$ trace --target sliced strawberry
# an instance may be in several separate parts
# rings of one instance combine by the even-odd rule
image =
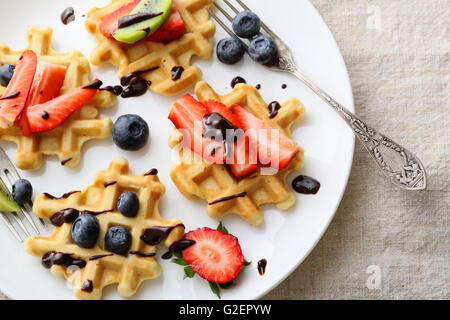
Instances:
[[[280,171],[284,169],[300,150],[299,146],[292,140],[279,131],[273,128],[240,106],[236,104],[233,108],[236,116],[241,126],[250,140],[251,144],[256,145],[258,150],[258,161],[264,165],[268,165]]]
[[[242,134],[234,145],[233,154],[227,159],[227,163],[229,166],[234,176],[241,178],[248,175],[253,172],[257,169],[257,163],[256,150],[253,150],[249,144],[249,139]],[[231,109],[227,107],[222,103],[214,100],[209,100],[204,102],[204,103],[207,108],[209,113],[215,112],[220,114],[224,117],[231,123],[236,126],[240,128],[239,123]]]
[[[142,0],[135,0],[121,7],[104,18],[102,20],[99,27],[100,32],[106,37],[113,39],[112,34],[116,31],[118,27],[118,23],[119,19],[125,16],[128,16],[139,3]]]
[[[238,239],[234,236],[220,231],[207,228],[202,228],[190,232],[185,235],[185,239],[194,240],[195,244],[182,251],[183,258],[199,276],[211,282],[218,283],[226,283],[236,278],[240,272],[244,263],[244,259]]]
[[[33,51],[27,50],[22,55],[15,68],[14,74],[0,101],[0,125],[4,127],[12,126],[16,122],[25,106],[33,80],[35,74],[37,63],[37,56]]]
[[[67,68],[65,66],[61,65],[54,64],[42,61],[39,61],[37,67],[32,85],[27,102],[27,106],[32,106],[36,104],[40,104],[48,101],[53,99],[59,95],[60,90],[63,85]]]
[[[148,41],[166,43],[176,40],[180,38],[184,35],[186,31],[186,27],[184,22],[180,14],[176,8],[172,7],[171,14],[166,22],[156,31],[145,39]]]
[[[32,132],[43,132],[48,131],[58,126],[74,112],[82,107],[89,102],[90,99],[96,94],[98,90],[85,88],[79,88],[42,104],[31,106],[27,108],[25,114],[29,127]]]
[[[190,95],[186,93],[186,95],[177,100],[172,106],[169,116],[169,118],[175,126],[183,135],[185,144],[193,151],[209,162],[217,164],[225,164],[224,145],[222,141],[215,141],[209,138],[203,137],[203,118],[208,112],[207,108]]]

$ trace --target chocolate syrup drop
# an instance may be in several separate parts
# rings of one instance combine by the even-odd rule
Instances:
[[[104,255],[99,255],[91,256],[89,259],[89,261],[92,261],[100,259],[106,257],[113,256],[113,254],[102,254]]]
[[[112,185],[114,185],[118,182],[116,181],[112,181],[110,182],[105,182],[104,185],[105,189],[106,188]]]
[[[237,84],[242,83],[246,84],[246,80],[243,78],[239,76],[236,76],[238,77],[233,78],[231,82],[231,87],[234,88]]]
[[[153,253],[144,253],[137,251],[130,251],[129,254],[136,255],[140,257],[146,258],[151,257],[153,257],[157,254]]]
[[[120,96],[122,94],[123,90],[124,89],[120,86],[118,85],[114,86],[108,86],[100,88],[99,90],[103,91],[107,91],[117,96]]]
[[[156,175],[158,174],[158,170],[156,168],[152,168],[154,169],[151,169],[147,172],[143,175],[145,176]]]
[[[55,226],[59,227],[65,223],[71,223],[75,221],[80,215],[84,214],[88,214],[96,216],[102,214],[114,211],[112,210],[97,211],[92,211],[86,210],[80,211],[76,209],[72,208],[68,208],[59,211],[52,215],[50,219],[51,223]]]
[[[287,87],[287,85],[286,84],[282,84],[281,88],[284,89],[288,88]]]
[[[263,259],[259,260],[257,265],[258,271],[261,276],[263,276],[265,272],[267,264],[267,260],[266,259]]]
[[[319,182],[311,177],[307,176],[300,175],[293,180],[292,185],[293,189],[297,192],[303,194],[317,194],[321,186]]]
[[[258,84],[254,87],[258,90],[262,89],[261,88],[261,84]]]
[[[146,244],[151,245],[156,245],[160,243],[165,239],[168,237],[172,230],[178,227],[183,227],[184,229],[184,224],[178,224],[178,225],[167,227],[158,227],[156,226],[150,227],[146,229],[141,237],[141,240],[145,242]]]
[[[97,79],[96,79],[82,87],[82,89],[88,89],[99,90],[103,83],[101,80]]]
[[[68,25],[67,24],[74,21],[75,19],[74,8],[70,7],[68,7],[60,14],[61,21],[64,25]]]
[[[235,199],[240,197],[244,197],[248,194],[245,192],[241,192],[243,193],[236,194],[231,196],[220,198],[209,203],[207,204],[209,205],[213,205],[218,203]]]
[[[276,101],[272,101],[268,106],[269,112],[269,118],[272,119],[276,117],[278,113],[278,111],[281,107],[280,103]]]
[[[171,71],[172,78],[170,78],[174,81],[179,80],[181,78],[183,71],[184,73],[184,68],[181,66],[174,66]]]
[[[17,92],[10,94],[6,96],[0,98],[0,100],[4,100],[17,98],[20,94],[20,91],[17,91]]]
[[[73,159],[71,158],[67,158],[69,159],[66,159],[62,161],[61,162],[62,167],[63,166],[67,163]]]
[[[242,132],[239,127],[232,124],[224,117],[218,113],[215,112],[207,114],[203,117],[203,122],[204,128],[203,137],[211,138],[216,141],[224,141],[225,152],[225,156],[229,157],[232,149],[231,144],[238,140],[239,137]],[[215,153],[217,150],[213,150],[215,155]]]
[[[163,12],[155,13],[151,13],[145,12],[143,13],[139,13],[125,16],[119,19],[118,24],[118,28],[121,29],[138,23],[155,17],[159,16],[163,14]]]
[[[48,269],[50,269],[53,265],[57,265],[65,267],[75,266],[80,268],[84,268],[86,265],[86,261],[85,261],[81,259],[76,259],[70,256],[72,255],[59,252],[52,251],[45,253],[42,258],[41,262],[44,267]]]
[[[93,290],[93,282],[90,280],[86,280],[83,284],[81,288],[81,291],[88,293],[91,293]]]
[[[72,192],[64,193],[61,197],[57,197],[52,195],[48,193],[44,193],[44,196],[52,200],[55,200],[66,199],[70,196],[75,193],[82,192],[80,191],[70,191]]]
[[[124,89],[121,95],[122,98],[126,98],[133,97],[141,96],[147,92],[148,88],[151,84],[151,82],[144,79],[140,77],[133,77],[130,81],[128,87]]]
[[[153,71],[159,69],[159,65],[155,67],[150,68],[143,70],[138,70],[131,73],[129,73],[123,76],[122,77],[120,81],[122,86],[126,86],[129,85],[132,78],[137,77],[145,73]]]
[[[43,111],[42,110],[41,116],[44,120],[48,120],[50,117],[51,116],[47,113],[49,112]]]
[[[169,248],[169,251],[162,255],[162,259],[167,260],[171,258],[175,252],[180,252],[180,253],[184,250],[195,244],[196,242],[192,240],[187,239],[183,239],[173,243]]]

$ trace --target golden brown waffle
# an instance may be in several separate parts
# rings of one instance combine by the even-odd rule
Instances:
[[[212,217],[218,219],[225,215],[232,213],[237,214],[252,225],[259,225],[263,220],[263,215],[259,206],[266,203],[274,203],[280,209],[285,210],[291,207],[295,201],[295,197],[286,182],[287,175],[293,171],[302,169],[304,161],[303,148],[284,170],[272,175],[267,175],[257,172],[244,179],[236,179],[224,165],[207,164],[203,159],[198,162],[198,157],[190,149],[179,147],[179,153],[180,163],[173,167],[171,171],[171,177],[178,188],[186,197],[192,199],[196,197],[203,199],[210,203],[218,199],[246,192],[245,196],[207,206],[207,212]],[[200,82],[196,85],[195,92],[197,97],[201,102],[211,99],[220,101],[229,107],[235,104],[240,105],[273,127],[290,137],[290,127],[294,121],[298,119],[304,111],[304,107],[298,99],[290,99],[284,103],[275,118],[269,120],[268,113],[268,105],[262,98],[256,88],[243,84],[236,85],[232,92],[223,96],[218,95],[206,82]],[[178,147],[184,138],[176,129],[169,139],[170,148]],[[196,158],[197,161],[189,161]]]
[[[192,86],[201,79],[202,73],[199,68],[191,65],[191,59],[195,55],[203,59],[209,59],[213,52],[212,38],[215,32],[215,25],[210,21],[206,7],[211,4],[210,0],[172,0],[180,13],[187,27],[187,32],[178,40],[166,44],[150,42],[143,40],[134,44],[126,44],[104,37],[99,30],[99,26],[103,18],[131,1],[129,0],[112,0],[108,5],[102,8],[94,8],[89,11],[85,25],[89,33],[96,37],[98,45],[91,54],[90,59],[94,65],[100,65],[110,63],[118,67],[119,77],[138,70],[146,70],[150,68],[159,67],[158,69],[144,74],[144,78],[152,82],[150,89],[158,93],[169,95],[173,95],[183,91]],[[185,69],[180,79],[175,81],[172,80],[171,69],[176,66],[181,66]]]
[[[0,128],[0,139],[15,142],[18,148],[15,158],[16,166],[24,170],[32,170],[37,169],[42,165],[42,155],[57,155],[61,162],[65,161],[65,166],[70,167],[77,165],[80,159],[80,152],[83,144],[87,141],[93,139],[110,137],[113,122],[108,118],[97,119],[98,111],[95,107],[111,107],[115,101],[115,96],[103,90],[97,94],[89,103],[73,114],[57,128],[47,132],[34,134],[31,138],[22,136],[19,128],[15,126],[8,128]],[[62,94],[89,83],[90,67],[88,59],[77,50],[73,50],[63,53],[56,52],[51,48],[52,31],[50,27],[33,26],[27,29],[28,46],[23,50],[14,51],[0,42],[0,64],[16,64],[24,50],[34,50],[39,60],[67,66],[66,78],[60,94]],[[6,88],[0,86],[0,96]]]
[[[142,257],[132,254],[126,256],[114,255],[91,261],[89,257],[112,254],[105,249],[104,239],[107,229],[111,226],[119,225],[127,227],[130,231],[133,239],[130,252],[135,251],[143,253],[154,253],[157,248],[143,242],[140,238],[146,228],[153,226],[164,227],[176,226],[163,242],[167,247],[184,236],[184,228],[178,219],[165,220],[161,218],[158,208],[159,201],[166,190],[156,175],[146,175],[136,176],[130,174],[127,159],[119,158],[112,162],[107,170],[97,173],[94,183],[83,192],[72,193],[67,199],[51,199],[42,194],[35,198],[33,209],[36,215],[42,218],[49,218],[61,209],[74,208],[78,210],[101,211],[113,209],[112,212],[97,215],[101,229],[97,244],[93,248],[87,249],[81,248],[72,242],[71,233],[71,223],[65,223],[60,227],[56,227],[53,233],[49,238],[35,237],[28,239],[26,243],[26,249],[30,254],[40,257],[51,251],[66,253],[71,253],[74,258],[82,259],[87,262],[86,266],[74,272],[69,268],[53,265],[50,270],[54,275],[67,278],[74,286],[75,296],[80,299],[101,299],[103,287],[118,282],[118,292],[125,297],[133,296],[142,281],[158,277],[161,272],[161,268],[154,257]],[[132,191],[138,194],[140,204],[137,216],[132,218],[126,217],[117,211],[116,204],[120,194],[127,191]],[[92,280],[93,291],[89,293],[81,290],[84,283]],[[112,181],[117,183],[108,186]]]

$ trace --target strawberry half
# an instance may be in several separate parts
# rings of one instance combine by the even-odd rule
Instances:
[[[58,65],[42,61],[38,61],[37,67],[31,89],[28,97],[26,106],[19,120],[18,124],[22,129],[22,136],[31,136],[32,132],[29,126],[26,114],[26,107],[44,103],[58,96],[65,79],[66,67],[61,65]]]
[[[176,8],[172,6],[171,14],[166,22],[156,31],[153,34],[146,38],[147,41],[166,43],[176,40],[180,38],[184,35],[186,31],[186,27],[184,22],[180,14]]]
[[[234,112],[239,122],[241,127],[249,138],[251,143],[257,147],[258,151],[258,159],[261,164],[270,166],[280,171],[284,169],[295,156],[299,152],[300,148],[296,143],[278,130],[273,128],[240,106],[235,104],[234,108]]]
[[[218,283],[226,283],[236,278],[240,272],[244,263],[244,259],[238,239],[234,236],[220,231],[207,228],[202,228],[190,232],[185,235],[185,239],[194,240],[195,244],[182,251],[183,258],[199,276],[211,282]]]
[[[89,102],[90,99],[97,93],[98,89],[90,89],[81,87],[44,103],[31,106],[26,109],[24,115],[27,119],[30,131],[33,132],[43,132],[48,131],[58,126],[74,112],[82,107]]]
[[[112,35],[118,28],[118,23],[119,19],[125,16],[128,16],[139,3],[142,0],[135,0],[121,7],[117,10],[110,14],[104,18],[102,20],[99,27],[100,32],[106,37],[109,38],[114,39]]]
[[[15,68],[14,74],[9,84],[4,92],[1,100],[0,101],[0,125],[3,127],[9,127],[13,125],[19,117],[26,104],[35,73],[37,64],[37,56],[33,51],[27,50],[22,55]]]
[[[234,176],[241,178],[248,175],[257,169],[257,162],[256,151],[251,148],[248,137],[241,135],[234,145],[232,156],[230,156],[227,162]],[[204,101],[204,103],[207,108],[209,113],[215,112],[220,114],[232,124],[238,127],[240,127],[239,123],[232,111],[221,102],[213,100]]]
[[[215,141],[209,138],[203,137],[203,117],[209,112],[203,104],[199,102],[189,94],[186,94],[175,102],[172,106],[170,113],[168,117],[179,131],[183,134],[184,142],[190,149],[199,155],[204,159],[212,163],[219,164],[224,164],[225,162],[224,146],[222,141]]]

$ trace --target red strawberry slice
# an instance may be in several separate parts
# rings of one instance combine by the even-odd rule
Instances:
[[[209,138],[203,137],[203,118],[208,112],[207,108],[190,95],[186,93],[186,95],[177,100],[172,106],[169,116],[169,118],[175,126],[183,135],[185,144],[193,151],[209,162],[217,164],[225,164],[224,145],[222,141],[215,141]]]
[[[234,144],[234,148],[232,156],[227,159],[227,163],[229,166],[234,176],[241,178],[248,175],[253,172],[257,169],[257,163],[256,150],[253,150],[249,144],[249,139],[245,135],[241,135],[237,142]],[[231,123],[236,126],[240,127],[238,121],[233,113],[230,108],[226,107],[223,103],[213,100],[209,100],[204,102],[204,103],[207,108],[209,113],[215,112],[220,114],[224,117]]]
[[[186,31],[186,27],[184,22],[180,14],[176,8],[172,7],[171,14],[166,22],[156,31],[153,34],[146,38],[147,41],[166,43],[176,40],[180,38],[184,35]]]
[[[190,232],[185,235],[185,239],[194,240],[195,244],[182,251],[183,258],[199,276],[211,282],[218,283],[226,283],[236,278],[240,272],[244,263],[244,259],[238,239],[234,236],[220,231],[207,228],[202,228]]]
[[[61,65],[58,65],[42,61],[39,61],[27,102],[26,107],[47,102],[58,96],[65,79],[66,67]],[[29,126],[25,108],[19,120],[18,126],[22,128],[22,136],[29,136],[33,135]]]
[[[118,28],[118,23],[119,19],[125,16],[128,16],[139,3],[142,0],[135,0],[121,7],[117,10],[102,19],[101,23],[99,27],[100,32],[106,37],[109,38],[114,39],[112,35]]]
[[[16,66],[13,76],[0,101],[0,126],[7,127],[14,125],[14,124],[20,115],[25,106],[33,80],[35,74],[37,63],[37,56],[33,51],[28,50],[23,53]]]
[[[295,156],[299,152],[300,148],[296,143],[278,130],[273,128],[240,106],[235,104],[234,108],[234,112],[240,124],[241,128],[243,128],[247,136],[249,137],[252,144],[257,146],[258,150],[258,160],[264,165],[269,165],[274,168],[279,170],[283,170]]]
[[[90,99],[96,94],[98,90],[85,88],[82,87],[60,96],[47,102],[28,107],[25,111],[24,115],[28,121],[29,127],[32,132],[43,132],[48,131],[58,126],[74,112],[82,107],[89,102]]]

